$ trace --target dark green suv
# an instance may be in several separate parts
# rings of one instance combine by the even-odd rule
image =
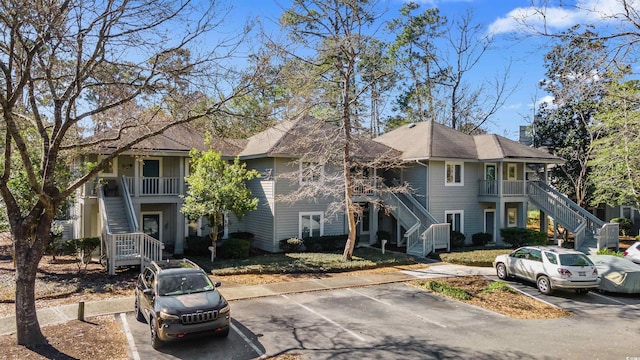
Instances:
[[[178,340],[190,335],[211,333],[224,337],[228,335],[230,324],[230,308],[228,303],[216,288],[220,286],[220,282],[213,283],[204,271],[195,263],[187,259],[173,260],[162,261],[150,263],[142,272],[138,279],[135,290],[135,312],[138,320],[149,323],[152,347],[157,349],[166,341]]]

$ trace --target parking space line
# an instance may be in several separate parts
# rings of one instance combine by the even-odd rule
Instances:
[[[140,360],[140,357],[131,332],[126,318],[126,314],[124,313],[120,313],[120,317],[124,333],[129,344],[130,349],[132,358],[135,360]]]
[[[293,303],[321,318],[335,326],[339,328],[353,336],[355,338],[361,341],[366,342],[366,340],[365,339],[354,332],[346,328],[332,320],[310,308],[304,305],[293,300],[287,296],[285,295],[280,295],[283,297],[287,299]]]
[[[350,288],[348,290],[357,294],[364,297],[388,306],[393,306],[393,304],[388,303],[379,299],[372,297],[366,294],[360,292]],[[435,321],[431,320],[419,315],[412,313],[412,315],[417,317],[428,323],[444,328],[448,327]]]
[[[245,335],[232,323],[230,323],[230,325],[231,329],[239,335],[259,356],[258,359],[266,359],[267,357],[265,353]]]
[[[595,295],[599,297],[603,298],[616,303],[622,305],[634,308],[634,309],[638,309],[640,308],[636,305],[626,303],[613,298],[602,294],[597,293],[592,291],[593,292],[590,292],[591,295]]]

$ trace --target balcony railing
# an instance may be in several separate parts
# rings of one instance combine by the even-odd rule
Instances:
[[[125,179],[128,188],[133,196],[146,196],[169,195],[180,195],[180,179],[177,177],[146,177],[140,178],[126,177]]]
[[[502,196],[521,196],[526,195],[525,186],[525,182],[521,180],[502,180]],[[498,180],[479,180],[479,196],[496,196],[500,195],[499,190],[499,186]]]

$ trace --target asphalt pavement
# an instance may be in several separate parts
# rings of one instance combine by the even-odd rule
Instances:
[[[357,287],[409,281],[421,278],[431,278],[457,276],[478,275],[490,276],[495,274],[494,268],[474,267],[442,263],[430,264],[422,269],[407,271],[408,270],[386,273],[376,273],[340,276],[327,278],[249,286],[233,286],[225,287],[224,284],[217,290],[229,301],[299,293]],[[134,308],[134,296],[87,302],[84,303],[84,318],[96,316],[132,312]],[[78,319],[80,304],[69,304],[54,307],[39,309],[37,314],[40,325],[44,326],[62,323]],[[15,316],[0,317],[0,335],[9,334],[16,332],[16,321]]]

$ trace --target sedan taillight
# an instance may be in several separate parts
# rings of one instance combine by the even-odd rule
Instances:
[[[624,251],[623,255],[626,256],[628,255],[628,251]]]

